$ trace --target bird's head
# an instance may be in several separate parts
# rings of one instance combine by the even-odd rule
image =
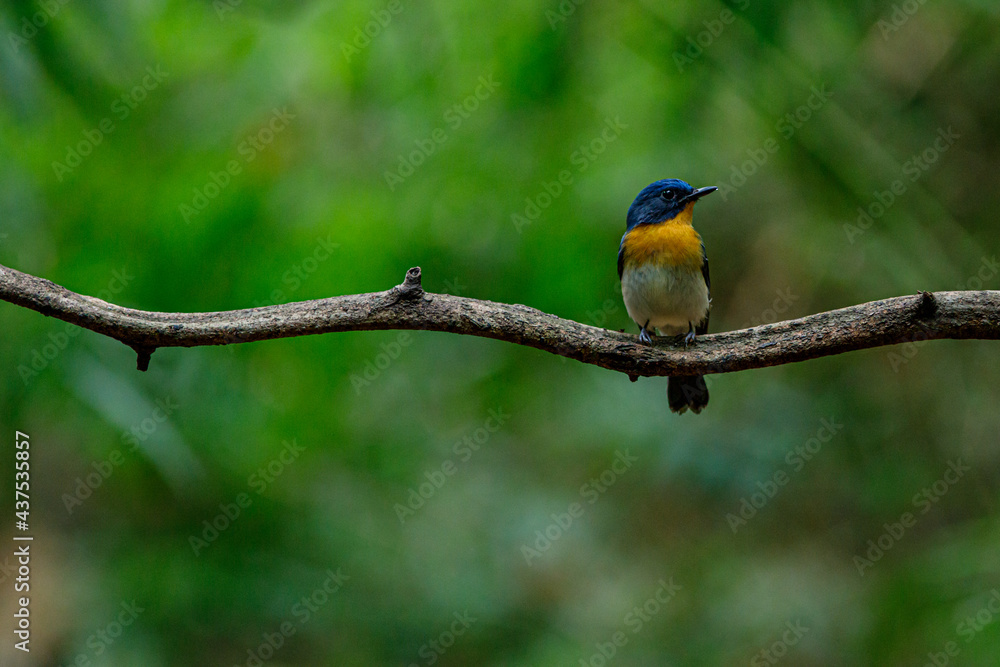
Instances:
[[[677,179],[665,179],[654,182],[643,189],[630,206],[627,217],[627,231],[641,224],[653,224],[671,220],[700,198],[718,189],[715,185],[696,189],[684,181]]]

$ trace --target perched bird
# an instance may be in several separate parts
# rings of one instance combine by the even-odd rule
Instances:
[[[710,302],[709,266],[702,239],[692,226],[693,206],[698,199],[718,189],[714,185],[697,189],[679,179],[666,179],[652,183],[640,192],[628,210],[626,231],[622,238],[618,255],[618,273],[621,280],[623,297],[627,312],[640,328],[640,340],[652,345],[651,332],[655,329],[666,335],[685,334],[685,347],[696,339],[694,335],[707,333]],[[669,377],[667,392],[669,406],[672,411],[683,414],[688,408],[697,414],[707,405],[709,397],[703,376]]]

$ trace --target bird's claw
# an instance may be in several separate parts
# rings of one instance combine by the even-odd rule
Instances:
[[[694,342],[696,335],[693,330],[687,333],[684,338],[684,342],[685,348],[690,344]]]
[[[652,339],[648,331],[645,327],[641,327],[639,337],[641,342],[652,345],[653,343]]]

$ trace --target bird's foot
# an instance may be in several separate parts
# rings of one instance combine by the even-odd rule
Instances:
[[[684,343],[686,349],[690,344],[694,342],[696,335],[693,330],[689,330],[689,331],[684,337]]]
[[[640,329],[639,337],[641,342],[652,345],[653,341],[651,336],[649,332],[644,325]]]

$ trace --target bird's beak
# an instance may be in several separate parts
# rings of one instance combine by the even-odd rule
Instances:
[[[719,188],[716,186],[707,186],[695,190],[685,198],[685,202],[692,202],[696,201],[702,197],[711,193],[717,190]]]

